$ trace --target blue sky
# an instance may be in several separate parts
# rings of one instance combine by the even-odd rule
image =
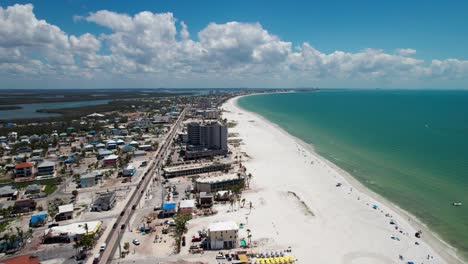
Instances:
[[[221,86],[268,86],[272,84],[284,86],[375,87],[418,87],[449,86],[453,88],[467,88],[466,83],[468,72],[468,1],[259,1],[164,1],[160,0],[120,1],[15,1],[1,0],[0,6],[5,10],[17,3],[33,5],[32,15],[38,20],[44,19],[48,25],[58,27],[68,38],[73,35],[77,37],[89,33],[99,41],[99,48],[91,50],[94,54],[113,56],[104,58],[114,63],[133,64],[128,54],[123,55],[114,47],[123,47],[114,40],[109,40],[108,36],[122,34],[116,28],[108,24],[103,17],[91,18],[92,14],[104,9],[116,14],[132,17],[146,10],[154,14],[172,13],[176,29],[175,38],[180,41],[181,21],[187,26],[191,41],[201,45],[195,48],[208,54],[213,53],[206,62],[212,66],[200,65],[201,56],[190,62],[179,58],[165,58],[169,62],[187,66],[179,75],[164,80],[159,63],[147,61],[133,67],[125,81],[119,82],[129,86],[149,86],[146,82],[153,81],[158,85],[171,87],[212,85]],[[12,74],[0,74],[5,84],[0,88],[23,87],[28,88],[35,83],[52,87],[63,87],[75,84],[85,87],[113,85],[117,75],[125,74],[125,70],[111,69],[104,65],[81,65],[86,58],[71,48],[70,53],[61,55],[73,57],[73,64],[83,72],[61,78],[67,73],[58,71],[45,47],[34,38],[31,43],[16,43],[23,60],[13,65],[6,59],[0,61],[6,69],[15,69]],[[219,46],[207,46],[202,43],[211,43],[209,33],[200,41],[198,33],[206,29],[211,22],[220,25],[223,32],[215,32],[217,38],[225,37],[231,30],[240,31],[239,36],[249,31],[248,25],[259,25],[258,37],[265,31],[275,39],[267,37],[238,47],[247,49],[235,54],[229,49],[218,50]],[[239,56],[252,56],[259,53],[259,46],[281,46],[283,50],[272,55],[282,57],[273,63],[266,61],[263,54],[260,61],[246,58],[238,60]],[[29,71],[22,73],[17,70],[31,65],[31,59],[35,59],[47,66],[48,71],[39,78]],[[298,50],[305,42],[318,54],[313,61],[305,61],[303,51]],[[157,56],[161,53],[180,52],[180,50],[168,51],[159,45],[157,50],[149,52],[146,56]],[[143,48],[127,38],[138,34],[127,34],[125,46],[133,50]],[[399,59],[394,56],[397,49],[414,49]],[[241,68],[252,70],[258,71],[257,77],[243,74]],[[362,66],[370,63],[376,64],[371,70]],[[285,51],[282,43],[290,43],[290,50]],[[93,75],[97,68],[107,74]],[[337,63],[350,63],[345,67],[337,68]],[[279,82],[284,74],[288,76],[288,81]],[[236,26],[225,24],[233,21],[242,24]],[[344,57],[339,54],[330,55],[337,51],[347,53]],[[378,50],[378,55],[374,52],[362,52],[369,49]],[[4,16],[3,24],[13,18]],[[228,72],[231,78],[220,80]],[[40,45],[37,49],[31,50],[31,45]],[[175,68],[164,69],[173,73]],[[414,75],[401,75],[406,71]],[[296,61],[301,56],[301,65]],[[230,55],[233,61],[228,65]],[[408,62],[407,57],[416,60]],[[81,73],[86,77],[84,82]],[[434,64],[433,60],[441,61]]]

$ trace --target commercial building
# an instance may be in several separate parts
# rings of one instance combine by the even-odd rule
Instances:
[[[40,163],[39,164],[37,168],[37,175],[40,176],[53,176],[55,172],[55,162],[54,162],[46,160]]]
[[[238,226],[235,222],[231,221],[224,222],[216,222],[209,225],[208,230],[208,236],[209,248],[213,250],[226,249],[231,249],[237,247],[238,243],[238,230],[239,230]]]
[[[167,167],[163,168],[164,177],[169,178],[181,176],[191,175],[224,170],[229,169],[231,165],[228,163],[209,162],[207,163],[201,163],[187,164]]]
[[[15,173],[16,177],[28,177],[32,176],[33,164],[34,163],[28,162],[25,162],[15,165]]]
[[[58,221],[68,220],[73,218],[73,214],[74,208],[73,204],[69,204],[65,205],[62,205],[58,207],[59,213],[55,216],[55,220]]]
[[[77,240],[84,235],[93,235],[98,232],[102,225],[102,221],[92,221],[88,222],[75,223],[66,225],[57,226],[44,230],[44,243],[48,243],[47,240],[54,241],[54,238],[61,238],[65,237],[72,241]]]
[[[236,188],[243,188],[245,183],[245,178],[243,175],[236,173],[230,173],[232,174],[227,174],[212,176],[201,177],[195,180],[195,189],[199,192],[203,192],[214,193],[218,191],[229,190]]]
[[[116,201],[116,193],[114,192],[109,192],[107,193],[99,194],[97,198],[95,200],[91,208],[91,211],[99,211],[97,212],[103,211],[107,211],[111,210],[114,206]]]

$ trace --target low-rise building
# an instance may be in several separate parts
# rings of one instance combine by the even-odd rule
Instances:
[[[21,200],[15,201],[13,208],[14,212],[17,213],[23,213],[33,211],[36,209],[37,203],[36,201],[29,199],[25,199],[27,200]]]
[[[190,175],[210,172],[219,171],[225,170],[230,168],[231,164],[227,163],[211,162],[206,163],[198,163],[179,165],[175,166],[171,166],[163,168],[164,176],[166,178],[170,178],[174,177]]]
[[[44,243],[54,243],[66,241],[64,238],[66,238],[70,241],[75,241],[79,239],[84,235],[93,235],[97,233],[100,229],[102,225],[102,221],[92,221],[88,222],[75,223],[66,225],[57,226],[44,230]]]
[[[204,192],[200,192],[199,195],[198,199],[198,204],[199,206],[207,208],[212,206],[214,202],[214,198],[213,194]]]
[[[191,214],[194,212],[195,206],[195,200],[181,200],[179,204],[179,211],[180,213]]]
[[[32,176],[33,172],[33,163],[29,162],[22,162],[24,163],[17,164],[15,167],[15,176],[18,177],[28,177]]]
[[[107,156],[103,159],[103,162],[106,167],[107,166],[112,166],[116,164],[117,164],[118,158],[120,158],[116,155],[112,155],[114,154]]]
[[[226,249],[230,249],[238,247],[238,233],[239,227],[235,222],[231,221],[226,221],[224,222],[216,222],[209,225],[208,230],[208,243],[209,241],[208,247],[213,250]]]
[[[161,211],[162,217],[169,217],[175,214],[177,209],[176,208],[176,203],[170,202],[165,202],[167,203],[163,203],[162,208],[162,213]]]
[[[80,186],[81,188],[85,188],[94,186],[99,183],[102,179],[102,173],[98,171],[93,171],[95,172],[91,172],[80,175]]]
[[[138,150],[147,151],[152,151],[153,149],[154,148],[150,145],[146,144],[147,145],[140,145],[138,146]]]
[[[68,220],[73,218],[73,214],[74,208],[73,204],[69,204],[65,205],[62,205],[58,207],[59,213],[55,216],[55,220],[58,221]]]
[[[41,185],[37,184],[30,184],[32,185],[28,185],[25,190],[25,194],[39,194],[41,191]]]
[[[123,169],[122,174],[125,177],[129,177],[133,176],[136,172],[136,170],[134,166],[133,165],[129,165]]]
[[[232,190],[236,188],[243,188],[245,183],[245,178],[242,174],[234,173],[230,173],[232,174],[227,174],[212,176],[201,177],[195,180],[195,189],[199,192],[203,192],[214,193],[218,191],[227,190]]]
[[[109,192],[107,193],[99,194],[97,198],[95,200],[92,206],[91,210],[100,212],[101,211],[106,211],[110,210],[114,207],[116,200],[116,193],[114,192]]]
[[[47,221],[47,217],[48,213],[47,211],[44,211],[36,213],[32,215],[31,214],[29,225],[31,227],[37,227],[44,226]]]
[[[53,176],[55,172],[55,162],[44,160],[43,162],[39,163],[39,164],[37,168],[37,175],[40,176]]]
[[[5,185],[7,186],[0,187],[0,197],[17,197],[18,193],[18,191],[13,187],[9,185]]]

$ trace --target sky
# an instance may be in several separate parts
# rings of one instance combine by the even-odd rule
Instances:
[[[407,88],[468,89],[468,1],[457,0],[437,1],[404,1],[400,0],[388,1],[363,0],[347,1],[279,1],[271,0],[239,1],[169,0],[106,1],[51,0],[20,1],[0,0],[0,89],[38,88],[158,88],[237,87],[284,88],[309,87],[332,88]]]

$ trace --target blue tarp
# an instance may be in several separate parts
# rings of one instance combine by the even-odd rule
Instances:
[[[69,158],[63,162],[67,163],[74,162],[75,160],[75,158],[71,157]]]
[[[167,210],[172,210],[176,208],[176,204],[174,203],[164,203],[162,207],[162,209],[166,211]]]
[[[45,223],[46,217],[47,219],[47,214],[45,213],[37,213],[39,214],[32,215],[30,219],[30,225],[33,225],[41,221],[43,222],[41,223]]]

